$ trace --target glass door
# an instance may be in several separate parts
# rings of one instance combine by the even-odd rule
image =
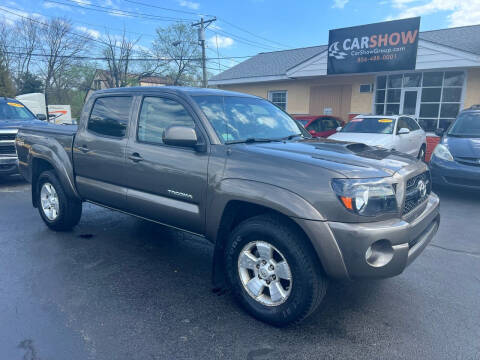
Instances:
[[[401,95],[400,114],[406,115],[410,115],[414,116],[418,118],[419,112],[419,105],[420,101],[419,97],[420,93],[419,89],[413,89],[403,88]]]

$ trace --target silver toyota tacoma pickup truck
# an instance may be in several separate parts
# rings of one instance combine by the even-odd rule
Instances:
[[[244,308],[257,319],[279,326],[302,320],[318,307],[326,293],[328,279],[384,278],[400,274],[425,248],[437,231],[439,224],[439,199],[431,190],[430,172],[426,163],[406,155],[360,144],[311,138],[307,131],[288,115],[266,100],[245,94],[208,89],[168,87],[148,88],[131,88],[97,91],[85,103],[78,127],[57,126],[25,127],[18,132],[16,143],[20,171],[32,185],[32,201],[46,225],[56,231],[69,230],[80,221],[83,201],[89,202],[203,236],[214,243],[213,280],[217,288],[229,288]]]

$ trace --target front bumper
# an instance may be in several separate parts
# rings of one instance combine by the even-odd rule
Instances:
[[[19,173],[18,166],[18,159],[15,157],[0,157],[0,175],[10,175],[17,174]]]
[[[430,166],[432,177],[432,181],[435,185],[446,186],[451,186],[465,189],[480,190],[480,166],[468,165],[462,164],[456,161],[446,161],[433,156],[430,162]]]
[[[423,250],[428,244],[436,233],[440,222],[439,205],[439,198],[433,192],[426,201],[423,210],[410,222],[403,219],[392,219],[378,222],[366,223],[354,223],[324,222],[304,220],[296,220],[310,238],[326,272],[330,276],[336,278],[381,278],[390,277],[400,274]]]

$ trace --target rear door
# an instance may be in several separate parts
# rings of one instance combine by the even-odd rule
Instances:
[[[199,152],[192,148],[164,145],[162,138],[164,130],[170,126],[187,126],[195,128],[200,141],[205,142],[207,138],[196,115],[185,100],[173,95],[145,95],[141,100],[135,128],[130,130],[130,139],[127,146],[126,156],[127,166],[126,175],[129,186],[127,194],[129,211],[147,218],[197,233],[204,233],[207,178],[208,152]]]
[[[90,113],[82,114],[82,120],[75,138],[73,157],[76,185],[81,196],[89,200],[117,208],[122,208],[126,202],[125,152],[127,143],[127,131],[132,109],[133,97],[129,96],[116,95],[112,96],[99,97],[93,100],[93,106]]]

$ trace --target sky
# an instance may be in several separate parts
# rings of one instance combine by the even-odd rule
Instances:
[[[410,17],[421,16],[421,31],[476,24],[480,24],[480,0],[321,0],[315,1],[295,0],[243,0],[239,1],[187,0],[8,0],[0,2],[0,19],[10,23],[19,16],[3,11],[8,10],[18,15],[42,20],[52,17],[65,17],[71,20],[76,32],[89,34],[93,38],[101,40],[107,32],[111,34],[120,34],[125,27],[128,36],[135,39],[140,37],[139,48],[148,48],[153,40],[156,28],[168,26],[177,21],[191,23],[198,20],[202,15],[207,19],[215,16],[217,20],[210,25],[206,33],[208,57],[230,58],[219,60],[210,60],[208,64],[210,70],[214,73],[234,65],[248,56],[263,52],[302,47],[321,45],[328,43],[328,30],[332,29]]]

